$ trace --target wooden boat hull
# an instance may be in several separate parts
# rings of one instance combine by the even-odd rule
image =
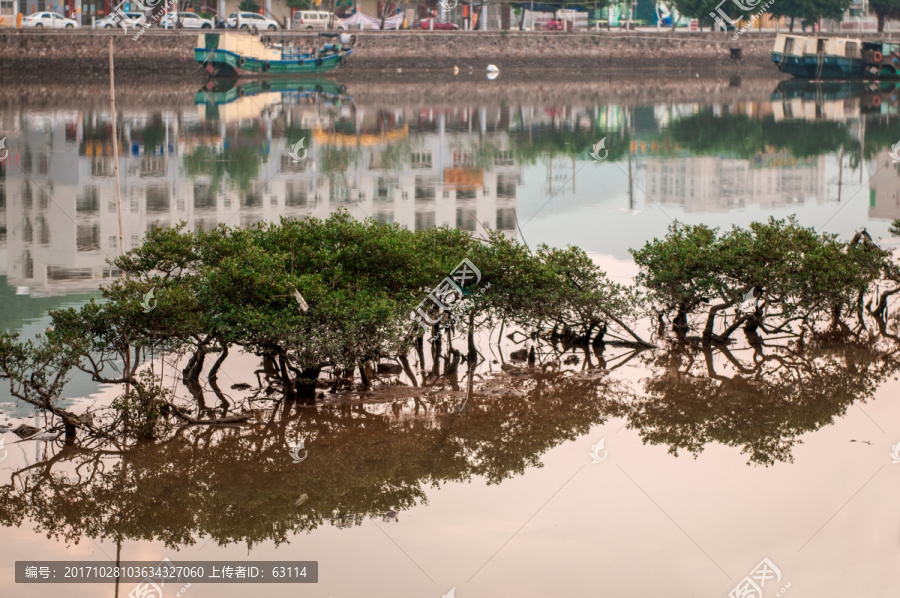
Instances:
[[[205,64],[209,73],[214,76],[251,76],[255,77],[264,76],[283,76],[317,74],[327,73],[335,69],[343,63],[344,57],[352,54],[352,49],[348,50],[343,53],[319,58],[311,58],[285,61],[279,60],[264,60],[250,57],[246,57],[224,50],[211,50],[204,48],[195,48],[195,59],[198,63]]]
[[[802,56],[792,56],[777,52],[771,52],[772,61],[778,66],[779,70],[794,77],[808,79],[812,78],[813,74],[809,69]]]
[[[859,59],[825,55],[804,55],[804,62],[808,76],[812,79],[844,79],[853,78],[862,79],[866,66],[863,60]]]
[[[778,34],[771,54],[772,61],[776,64],[780,71],[798,78],[810,79],[812,75],[808,70],[807,66],[804,60],[804,54],[809,40],[806,36],[785,34]]]

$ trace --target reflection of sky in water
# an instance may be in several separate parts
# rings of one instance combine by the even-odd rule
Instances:
[[[57,309],[78,308],[87,302],[87,298],[76,297],[31,298],[21,295],[14,295],[5,284],[5,277],[0,277],[0,330],[8,332],[16,332],[24,339],[30,339],[44,332],[50,324],[50,318],[46,310]],[[98,386],[88,375],[75,371],[66,387],[64,397],[84,397],[96,391]],[[7,382],[0,383],[0,403],[6,403],[0,407],[0,414],[24,417],[34,410],[11,396]],[[72,403],[65,399],[59,403],[62,407],[67,407]]]
[[[864,225],[874,237],[888,237],[889,218],[870,218],[869,173],[864,170],[863,183],[859,183],[859,171],[845,168],[841,203],[836,201],[838,168],[836,156],[827,156],[822,159],[823,170],[819,176],[834,183],[828,186],[828,201],[820,201],[813,195],[800,204],[766,207],[750,204],[740,208],[703,211],[692,211],[670,203],[649,201],[645,192],[650,192],[644,168],[636,168],[633,210],[630,203],[626,160],[596,165],[590,162],[581,162],[576,165],[575,192],[562,192],[549,201],[545,189],[546,168],[538,166],[526,169],[519,199],[519,221],[522,225],[531,220],[522,232],[529,244],[544,243],[555,246],[574,244],[588,251],[609,254],[624,260],[631,260],[627,249],[640,247],[650,238],[664,236],[672,218],[683,222],[728,228],[733,225],[746,226],[749,222],[795,215],[801,224],[848,237]],[[891,216],[900,218],[900,205]]]

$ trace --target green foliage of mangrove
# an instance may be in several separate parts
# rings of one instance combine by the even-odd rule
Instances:
[[[370,384],[375,366],[388,358],[404,362],[414,350],[420,356],[426,332],[412,317],[414,309],[467,258],[481,273],[477,295],[459,303],[452,319],[440,314],[431,329],[433,349],[440,353],[444,327],[454,370],[461,361],[473,366],[484,360],[474,341],[477,332],[490,334],[507,325],[531,338],[582,346],[626,345],[638,349],[654,347],[637,327],[650,316],[657,321],[657,339],[670,327],[681,344],[696,330],[702,343],[728,343],[740,328],[752,344],[761,345],[764,336],[793,335],[801,342],[821,334],[858,338],[870,316],[883,336],[892,336],[885,320],[888,298],[900,290],[900,273],[889,252],[878,247],[864,230],[849,241],[799,225],[794,219],[762,221],[724,231],[702,225],[672,224],[666,237],[653,239],[632,253],[639,270],[635,285],[616,284],[579,248],[528,247],[496,230],[479,239],[457,229],[435,228],[413,231],[372,221],[356,221],[344,210],[327,219],[283,220],[242,229],[221,226],[209,231],[188,232],[183,225],[149,232],[144,244],[113,261],[125,275],[103,290],[102,300],[51,313],[53,327],[38,339],[25,341],[7,333],[0,334],[0,379],[8,379],[12,396],[60,416],[71,433],[79,426],[96,433],[124,432],[128,437],[146,440],[163,436],[160,414],[198,422],[158,388],[154,357],[188,357],[181,375],[202,408],[202,393],[196,391],[203,370],[212,385],[231,350],[257,355],[270,382],[285,399],[314,402],[321,374],[328,371],[333,379],[352,379],[358,369],[364,387]],[[67,378],[75,369],[88,373],[94,380],[124,388],[112,429],[103,430],[58,407]],[[453,337],[461,332],[468,341],[465,353],[452,348]],[[206,370],[209,355],[216,361]]]

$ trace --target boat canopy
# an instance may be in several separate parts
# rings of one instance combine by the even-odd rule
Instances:
[[[197,47],[227,51],[246,58],[253,58],[266,61],[276,61],[281,60],[281,49],[267,48],[256,36],[228,33],[217,34],[201,33],[199,37]]]

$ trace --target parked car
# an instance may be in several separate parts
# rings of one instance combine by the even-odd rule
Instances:
[[[65,17],[56,12],[37,12],[23,18],[22,23],[22,28],[76,28],[81,26],[77,21]]]
[[[93,27],[97,29],[120,27],[120,21],[125,23],[126,26],[135,28],[144,26],[147,22],[145,15],[140,12],[123,12],[121,17],[118,13],[112,13],[96,21]]]
[[[257,30],[271,30],[273,31],[279,29],[278,24],[275,20],[267,18],[260,14],[249,12],[240,12],[240,29],[249,29],[255,26]],[[238,13],[231,13],[226,20],[226,25],[229,29],[238,27]]]
[[[203,18],[196,14],[187,12],[183,13],[171,12],[165,15],[159,22],[159,26],[163,28],[175,28],[178,21],[180,21],[183,28],[188,29],[212,29],[214,25],[213,20]]]
[[[433,30],[458,30],[460,26],[440,19],[434,19]],[[420,20],[416,26],[421,29],[432,30],[431,22],[433,20],[430,18],[426,18]]]
[[[299,11],[294,13],[293,24],[293,29],[330,29],[343,30],[347,27],[337,16],[330,12],[318,11]]]

